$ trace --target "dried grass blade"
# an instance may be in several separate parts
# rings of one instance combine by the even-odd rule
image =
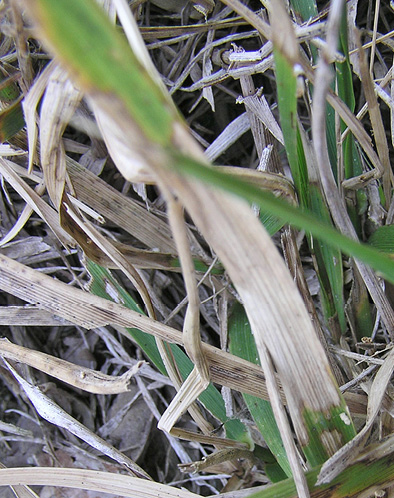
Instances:
[[[19,485],[14,485],[16,486],[11,486],[11,488],[17,498],[41,498],[36,493],[27,486]],[[1,462],[0,464],[0,468],[2,469],[6,469],[6,468]]]
[[[49,195],[56,208],[60,210],[60,206],[66,181],[66,165],[64,148],[61,139],[64,131],[75,111],[82,97],[81,93],[71,82],[65,71],[55,66],[48,80],[45,93],[41,103],[39,135],[40,135],[40,151],[41,165],[44,175],[45,184]]]
[[[159,249],[163,252],[173,254],[177,252],[170,228],[164,221],[148,211],[135,201],[121,194],[101,179],[71,159],[67,157],[67,169],[77,196],[80,200],[99,212],[104,218],[112,221],[142,242],[149,248],[155,248]],[[193,250],[198,252],[198,245],[193,244]]]
[[[62,10],[67,7],[63,0],[56,3],[56,10],[44,0],[23,3],[39,23],[47,38],[51,38],[51,45],[73,69],[97,106],[111,117],[128,137],[131,151],[143,152],[145,159],[160,182],[180,198],[201,231],[223,262],[244,302],[256,338],[257,348],[268,348],[282,383],[295,429],[301,445],[309,455],[320,451],[319,459],[325,459],[344,443],[337,437],[338,431],[345,441],[354,435],[354,430],[345,404],[334,381],[324,352],[316,336],[308,314],[296,287],[274,245],[246,203],[228,194],[219,193],[206,187],[199,181],[192,181],[181,175],[186,159],[178,150],[203,162],[204,156],[171,106],[168,106],[168,99],[147,75],[134,56],[92,2],[76,3],[72,21],[74,30],[79,21],[78,10],[83,9],[83,14],[92,21],[91,29],[83,31],[94,36],[90,41],[88,54],[78,50],[78,60],[74,57],[72,44],[58,45],[59,40],[53,34],[53,26],[64,29]],[[104,51],[98,50],[101,67],[96,67],[87,81],[86,64],[92,65],[92,50],[96,53],[98,43]],[[140,105],[140,98],[150,99],[149,111]],[[130,78],[135,92],[130,93],[126,78]],[[107,84],[113,88],[113,92],[108,99],[108,87],[101,89]],[[40,16],[39,8],[44,9],[46,16]],[[296,378],[302,379],[302,384],[293,383]],[[120,54],[114,65],[114,53]],[[104,47],[102,34],[106,32]],[[130,72],[129,61],[134,67]]]
[[[67,430],[99,451],[123,465],[135,475],[140,478],[151,479],[149,475],[134,462],[121,452],[95,434],[67,413],[49,398],[41,392],[38,387],[32,385],[22,378],[8,362],[4,360],[8,368],[15,378],[39,414],[46,420],[51,423]]]
[[[36,351],[14,344],[5,339],[0,339],[0,356],[15,361],[29,365],[77,388],[96,394],[113,394],[127,392],[131,379],[137,372],[144,362],[139,362],[131,369],[123,375],[117,377],[108,375],[83,367],[74,364],[47,354]]]
[[[250,129],[250,123],[248,118],[247,113],[243,113],[226,126],[226,127],[220,134],[209,146],[205,151],[205,154],[208,159],[213,162],[233,144],[237,141],[240,136]]]
[[[30,218],[34,210],[27,204],[23,209],[17,221],[9,231],[0,241],[0,247],[6,244],[14,239],[23,228]],[[44,194],[45,190],[45,186],[43,182],[36,186],[34,190],[36,194],[40,197]]]
[[[64,201],[62,208],[66,211],[71,220],[75,223],[75,226],[80,228],[85,236],[85,238],[78,237],[78,241],[88,255],[92,247],[93,243],[97,248],[109,257],[109,259],[115,263],[116,267],[120,269],[136,288],[142,299],[147,309],[149,315],[154,318],[155,314],[149,293],[143,280],[138,272],[134,267],[115,246],[110,243],[95,227],[80,215],[71,204],[67,204],[68,196],[63,196]],[[76,231],[72,230],[73,235],[76,236]]]
[[[66,246],[74,246],[75,242],[70,236],[59,224],[58,216],[55,210],[45,203],[37,193],[25,182],[16,174],[12,166],[12,162],[0,157],[0,170],[5,179],[9,182],[18,193],[25,201],[48,225],[62,244]]]
[[[117,495],[128,498],[177,498],[197,498],[197,495],[186,490],[176,488],[166,485],[133,477],[132,476],[92,470],[71,468],[34,467],[22,468],[4,469],[0,469],[0,486],[21,484],[63,486],[63,487],[89,490],[101,493],[108,493]]]
[[[181,332],[150,319],[121,305],[79,290],[47,276],[0,254],[0,288],[5,291],[41,308],[64,318],[87,329],[113,324],[121,327],[136,328],[148,334],[154,335],[170,343],[183,344],[183,338]],[[213,381],[236,390],[247,392],[259,397],[268,398],[263,372],[260,367],[210,346],[203,344],[204,353],[207,357],[210,367],[211,376]],[[59,305],[59,296],[61,296],[61,305]]]
[[[38,132],[37,123],[38,119],[37,108],[39,102],[45,90],[48,81],[56,65],[54,62],[50,62],[43,71],[36,79],[22,102],[26,125],[27,130],[29,159],[28,164],[28,172],[31,173],[33,168],[38,138]]]

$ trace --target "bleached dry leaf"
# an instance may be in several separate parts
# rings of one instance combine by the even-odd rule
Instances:
[[[238,99],[238,102],[243,103],[247,109],[251,111],[265,126],[278,141],[282,144],[284,144],[283,134],[263,94],[256,93],[256,94],[243,97]]]
[[[115,263],[116,267],[120,269],[136,288],[144,303],[150,316],[154,318],[154,309],[148,292],[144,282],[137,270],[134,267],[114,245],[105,237],[90,223],[79,215],[72,205],[68,204],[64,200],[64,207],[67,213],[76,225],[74,226],[79,226],[85,235],[87,242],[79,240],[86,253],[89,254],[89,245],[95,244],[97,248],[105,254],[109,259]]]
[[[67,157],[67,168],[77,196],[82,201],[101,214],[104,218],[112,221],[142,242],[148,247],[152,249],[158,249],[163,252],[172,254],[176,254],[176,249],[170,229],[167,223],[157,216],[147,210],[134,200],[121,194],[101,179],[89,171],[83,168],[78,163]]]
[[[71,323],[59,317],[40,309],[36,306],[0,306],[0,326],[11,326],[15,325],[24,326],[52,326],[71,325]]]
[[[241,137],[244,133],[250,129],[250,123],[247,114],[243,113],[226,126],[226,127],[221,133],[209,146],[205,151],[205,154],[208,159],[213,162]]]
[[[6,233],[0,242],[0,247],[12,241],[20,232],[24,227],[30,218],[34,211],[30,205],[26,204],[21,213],[17,221],[12,227],[7,234]],[[43,182],[35,187],[34,192],[39,196],[43,195],[45,191],[45,187]]]
[[[11,487],[14,493],[17,498],[39,498],[39,496],[32,490],[27,486],[21,485],[15,485]],[[6,468],[0,461],[0,469],[6,469]]]
[[[40,125],[39,129],[41,166],[44,173],[45,184],[52,201],[56,208],[59,209],[65,186],[66,180],[66,164],[64,148],[61,138],[65,129],[74,113],[82,97],[81,93],[73,84],[70,80],[66,72],[56,65],[52,71],[47,81],[45,93],[42,99],[40,111]]]
[[[120,172],[128,171],[130,173],[128,176],[129,181],[133,183],[145,183],[149,184],[156,183],[150,172],[149,165],[145,158],[142,150],[136,149],[131,153],[127,139],[121,127],[109,116],[101,111],[100,107],[91,102],[91,106],[93,110],[102,136],[113,160]]]
[[[50,355],[29,349],[12,343],[6,339],[0,339],[0,355],[11,360],[27,364],[33,367],[75,387],[82,389],[88,392],[99,394],[114,394],[127,392],[132,377],[137,373],[143,362],[139,362],[127,372],[119,377],[107,375],[54,357]]]
[[[112,474],[108,472],[72,468],[29,467],[25,468],[0,469],[0,486],[21,484],[38,485],[52,485],[58,487],[72,487],[91,490],[101,493],[109,493],[131,498],[156,498],[159,496],[162,498],[197,498],[197,495],[186,490],[176,488],[166,485],[121,474]]]
[[[23,100],[22,105],[24,113],[27,131],[28,141],[28,150],[29,154],[28,171],[32,171],[35,158],[38,136],[38,130],[37,126],[38,118],[37,107],[45,90],[49,78],[56,66],[54,62],[50,62],[43,71],[36,79]]]

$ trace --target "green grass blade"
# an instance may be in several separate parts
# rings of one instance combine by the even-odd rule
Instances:
[[[297,98],[296,94],[297,88],[297,83],[292,64],[288,60],[279,50],[274,48],[275,69],[280,120],[288,161],[291,169],[294,183],[298,194],[302,196],[307,189],[308,179],[305,171],[299,167],[298,156],[297,129]],[[302,197],[300,200],[300,205],[305,205],[307,199]]]
[[[0,112],[0,142],[2,143],[8,141],[22,129],[25,125],[24,117],[21,104],[22,97],[21,97],[15,101]]]
[[[292,474],[290,466],[287,457],[271,406],[269,402],[244,393],[243,395],[246,405],[266,443],[287,476],[291,476]],[[246,314],[243,308],[240,304],[236,304],[231,311],[228,327],[229,339],[229,348],[231,353],[259,365],[257,349]]]
[[[316,16],[318,12],[317,13],[317,8],[316,4],[314,0],[291,0],[291,5],[294,10],[295,14],[299,16],[303,21],[306,21],[312,17]]]
[[[279,51],[274,50],[279,111],[286,151],[299,200],[301,206],[309,209],[315,216],[317,220],[321,220],[328,225],[332,224],[323,197],[317,184],[312,182],[308,172],[303,146],[295,116],[297,115],[296,78],[292,65]],[[322,291],[321,295],[327,324],[333,319],[338,319],[341,329],[345,330],[345,323],[343,289],[343,276],[341,262],[341,255],[338,249],[327,245],[317,240],[308,239],[309,245],[316,257],[317,271]],[[300,2],[306,7],[314,2]],[[316,7],[311,6],[309,10],[314,11]]]
[[[340,328],[343,333],[346,329],[345,304],[343,289],[344,282],[343,277],[342,255],[338,248],[332,247],[318,240],[314,240],[310,247],[316,258],[317,270],[317,275],[319,280],[321,292],[321,299],[325,320],[328,325],[332,320],[337,320]],[[328,225],[332,224],[328,209],[325,203],[321,192],[317,184],[311,183],[309,188],[310,194],[310,209],[319,220]]]
[[[393,254],[394,252],[394,225],[383,225],[385,226],[378,227],[376,231],[371,235],[368,241],[370,245],[383,252]]]
[[[339,96],[353,113],[355,109],[355,100],[353,82],[353,76],[350,61],[348,45],[348,31],[346,10],[347,8],[345,3],[339,34],[339,39],[338,41],[339,49],[346,59],[342,62],[336,62],[336,84]],[[351,305],[354,316],[356,336],[360,339],[365,336],[370,336],[373,330],[374,323],[374,319],[369,299],[369,295],[365,285],[356,273],[355,278],[359,281],[355,282],[355,286],[358,290],[356,299],[352,300]],[[364,169],[353,135],[349,132],[345,138],[342,145],[342,152],[345,178],[347,179],[361,175]],[[368,210],[368,201],[366,193],[364,189],[360,189],[355,192],[348,192],[346,196],[347,200],[347,208],[349,216],[358,235],[362,236],[362,215]],[[346,128],[345,122],[341,121],[340,129],[342,134]]]

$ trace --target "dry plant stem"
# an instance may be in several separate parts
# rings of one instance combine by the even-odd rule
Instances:
[[[369,71],[372,78],[373,73],[373,69],[376,50],[376,46],[377,30],[379,17],[380,5],[380,0],[375,0],[375,9],[374,16],[373,33],[372,42],[371,48],[370,63]]]
[[[34,74],[26,36],[22,18],[20,10],[12,0],[9,0],[8,4],[11,10],[12,22],[16,30],[15,39],[15,44],[19,63],[19,67],[22,76],[21,81],[22,91],[26,94],[34,78],[33,74]]]
[[[329,26],[327,32],[327,45],[321,56],[316,74],[314,88],[314,98],[312,108],[312,124],[313,142],[321,181],[327,203],[334,221],[339,230],[350,238],[357,239],[357,235],[348,215],[343,200],[340,195],[330,166],[326,140],[325,112],[326,106],[326,98],[332,76],[329,63],[331,54],[336,48],[338,28],[343,10],[343,0],[336,0],[332,2],[329,17]],[[364,281],[390,335],[394,338],[394,313],[373,271],[363,263],[356,260],[357,267]]]
[[[271,28],[266,22],[253,12],[250,8],[245,5],[239,0],[222,0],[222,2],[231,8],[236,12],[251,25],[257,29],[261,35],[263,35],[267,40],[271,39]]]
[[[185,222],[183,216],[183,209],[181,205],[169,192],[166,196],[167,202],[167,210],[174,237],[177,244],[182,271],[188,298],[188,304],[185,317],[183,329],[185,349],[197,368],[197,370],[203,381],[209,383],[209,373],[205,357],[201,349],[200,326],[199,313],[200,303],[194,266],[189,246],[189,242],[185,228]],[[162,187],[162,191],[166,192],[166,189]]]
[[[253,136],[255,145],[259,160],[260,160],[264,149],[266,145],[264,138],[264,126],[262,122],[258,119],[254,113],[253,113],[246,106],[246,111],[248,118],[250,122],[250,126]],[[252,77],[249,75],[247,76],[241,76],[240,81],[242,92],[244,97],[254,95],[256,91],[254,86]]]

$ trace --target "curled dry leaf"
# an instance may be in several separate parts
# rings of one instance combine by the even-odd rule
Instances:
[[[143,364],[141,361],[123,375],[118,377],[107,375],[54,357],[47,354],[32,350],[12,343],[6,339],[0,339],[0,355],[11,360],[27,364],[33,367],[75,387],[82,389],[88,392],[99,394],[115,394],[129,391],[128,390],[131,378],[136,374]]]

